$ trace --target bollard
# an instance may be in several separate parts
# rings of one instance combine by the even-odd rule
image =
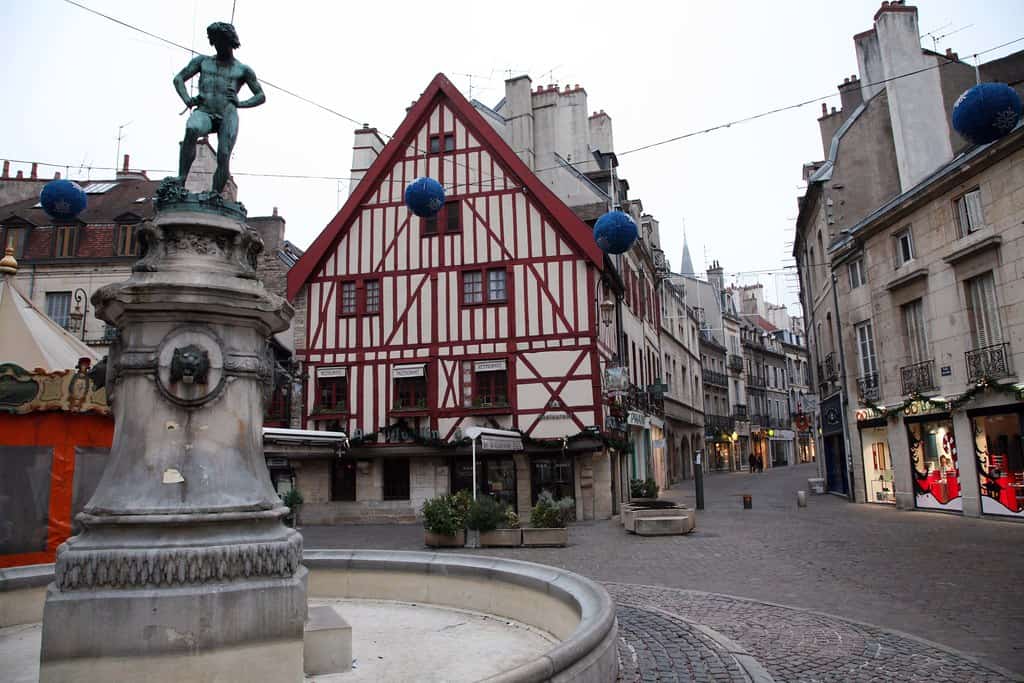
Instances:
[[[807,492],[803,490],[799,490],[797,493],[797,502],[798,508],[807,508]]]
[[[743,494],[743,509],[752,509],[752,496],[749,494]]]

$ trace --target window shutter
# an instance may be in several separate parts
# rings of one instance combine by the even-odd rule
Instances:
[[[969,228],[965,232],[971,232],[978,229],[983,226],[984,222],[982,210],[980,190],[975,190],[966,194],[963,199],[963,203],[967,215]]]
[[[986,336],[985,346],[1001,343],[1002,337],[994,286],[994,279],[992,273],[988,273],[977,278],[980,297],[981,313],[979,317],[983,320]]]

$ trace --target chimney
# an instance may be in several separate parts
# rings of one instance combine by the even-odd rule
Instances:
[[[722,292],[724,287],[724,271],[716,259],[707,270],[707,278],[709,283],[717,293]]]
[[[367,170],[377,158],[384,146],[384,142],[378,133],[377,129],[369,126],[365,122],[361,128],[356,130],[354,136],[350,186],[349,190],[350,196]]]
[[[277,206],[274,206],[272,212],[272,216],[277,217],[279,216],[279,211]]]
[[[848,78],[844,78],[843,84],[838,87],[841,99],[841,110],[844,116],[844,120],[851,115],[856,108],[862,103],[860,83],[856,75],[852,75]]]
[[[55,171],[54,178],[55,180],[59,180],[61,177],[61,172],[57,171],[56,173]]]
[[[8,178],[10,170],[10,164],[9,160],[4,160],[2,170],[2,178]]]
[[[38,162],[33,162],[31,166],[30,179],[34,180],[38,177],[37,173],[38,173]]]
[[[826,117],[828,114],[827,105],[824,101],[821,104],[821,117]]]
[[[128,153],[123,155],[123,166],[122,173],[129,173],[129,162],[130,158]]]
[[[22,170],[18,170],[16,175],[16,179],[21,180],[25,179],[24,178],[23,172]]]
[[[505,93],[507,112],[505,116],[509,143],[523,162],[531,169],[536,168],[535,161],[534,118],[532,96],[533,92],[532,81],[528,75],[524,75],[505,80]],[[538,85],[536,92],[541,92],[542,86]]]

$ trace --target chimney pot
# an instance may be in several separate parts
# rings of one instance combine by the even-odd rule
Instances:
[[[18,180],[24,179],[24,175],[22,170],[18,170],[16,175],[16,179],[20,179]]]
[[[56,173],[55,171],[54,178],[55,180],[61,178],[61,172],[57,171]]]
[[[827,106],[824,102],[821,104],[822,116],[826,116],[828,112],[827,111]]]
[[[31,164],[30,179],[37,179],[38,165],[35,161]]]
[[[2,177],[5,178],[9,177],[10,165],[9,159],[3,162],[2,173]]]
[[[858,80],[856,74],[851,74],[850,79],[851,82]]]
[[[123,155],[123,172],[128,174],[130,165],[129,166],[130,157],[127,153]]]
[[[272,215],[276,217],[276,216],[280,215],[278,213],[278,207],[274,205]]]
[[[831,114],[835,114],[836,112],[836,107],[832,106],[834,107],[831,107]]]
[[[578,90],[580,89],[580,85],[578,83],[574,85],[574,89]]]

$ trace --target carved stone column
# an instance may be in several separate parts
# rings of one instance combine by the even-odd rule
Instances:
[[[287,511],[273,490],[262,454],[262,417],[273,371],[268,337],[286,328],[293,312],[289,303],[265,290],[255,274],[256,256],[263,247],[259,236],[244,224],[244,208],[192,196],[165,203],[153,221],[141,228],[142,255],[129,280],[102,288],[92,296],[97,316],[121,330],[108,362],[107,386],[116,421],[112,454],[95,493],[79,518],[85,530],[58,549],[54,582],[48,589],[44,614],[41,660],[41,681],[188,680],[301,680],[303,624],[306,616],[306,570],[301,566],[302,536],[281,523]]]

